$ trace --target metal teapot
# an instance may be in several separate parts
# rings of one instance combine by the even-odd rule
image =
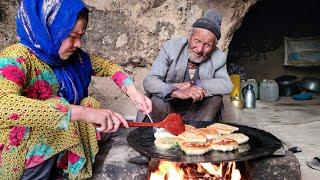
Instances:
[[[255,108],[256,99],[253,85],[249,84],[247,85],[246,86],[246,87],[242,89],[242,93],[244,101],[244,107],[247,108]]]

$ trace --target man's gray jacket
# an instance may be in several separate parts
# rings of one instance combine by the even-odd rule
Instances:
[[[176,83],[183,82],[185,77],[186,72],[188,63],[188,39],[184,37],[180,37],[182,38],[173,39],[165,42],[162,47],[160,53],[154,62],[150,71],[145,79],[143,83],[145,91],[150,94],[158,96],[159,98],[166,99],[170,98],[170,94],[177,89],[176,87],[171,84]],[[215,48],[210,57],[206,60],[200,64],[199,70],[200,82],[197,82],[196,85],[204,88],[208,96],[217,95],[222,95],[230,93],[232,89],[232,84],[226,69],[226,55],[222,51],[217,48]]]

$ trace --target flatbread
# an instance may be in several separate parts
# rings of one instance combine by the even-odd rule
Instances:
[[[157,138],[154,142],[154,143],[157,148],[158,149],[163,150],[167,150],[178,146],[179,145],[179,141],[180,141],[182,140],[176,137],[166,137],[164,138]]]
[[[248,143],[244,143],[246,144],[239,144],[237,151],[240,153],[242,153],[248,151],[250,148],[250,144]]]
[[[201,155],[206,153],[212,150],[211,145],[210,143],[206,143],[192,142],[185,142],[183,141],[179,143],[180,148],[188,155]]]
[[[220,151],[227,152],[225,151],[230,151],[234,150],[238,148],[238,144],[237,141],[231,139],[225,138],[221,138],[219,139],[218,139],[210,141],[211,146],[212,150]]]
[[[220,135],[217,130],[213,129],[205,128],[199,128],[198,130],[205,134],[207,139],[207,140],[216,139],[220,137]]]
[[[222,135],[221,138],[227,138],[232,139],[236,141],[240,144],[246,143],[249,139],[249,137],[241,133],[234,133],[230,134]]]
[[[230,125],[219,123],[215,123],[211,125],[206,128],[211,129],[217,130],[220,134],[232,134],[230,133],[240,130],[238,129],[240,128],[236,127]]]
[[[207,140],[207,138],[205,134],[199,130],[197,129],[192,130],[186,131],[178,135],[178,138],[180,138],[186,141],[187,142],[198,142],[205,143]]]
[[[193,130],[194,129],[198,129],[196,127],[189,125],[186,124],[185,127],[185,131]]]

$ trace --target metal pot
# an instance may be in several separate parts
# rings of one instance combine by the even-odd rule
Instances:
[[[244,106],[244,102],[240,97],[234,96],[236,97],[233,97],[231,101],[233,105],[240,109],[242,109]]]
[[[320,91],[320,79],[315,77],[307,77],[303,78],[298,84],[300,88],[303,88],[313,92],[319,93]]]
[[[296,76],[288,75],[282,75],[284,76],[280,76],[276,78],[275,79],[275,80],[278,84],[280,86],[288,86],[292,84],[296,81],[297,77]]]
[[[290,97],[296,94],[300,93],[299,89],[296,83],[288,85],[280,85],[279,88],[279,96],[285,96]]]

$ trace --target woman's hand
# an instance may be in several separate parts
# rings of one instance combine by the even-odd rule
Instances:
[[[119,114],[107,109],[97,109],[80,106],[75,105],[71,105],[72,110],[71,117],[71,121],[80,120],[90,123],[92,123],[96,126],[99,131],[108,132],[116,132],[122,123],[124,127],[128,128],[128,124],[126,120]]]
[[[127,92],[126,90],[127,95],[131,98],[132,102],[137,106],[138,110],[142,111],[145,114],[150,113],[152,110],[152,103],[150,99],[146,96],[139,92],[134,86],[135,85],[130,85],[129,87],[128,85]]]

